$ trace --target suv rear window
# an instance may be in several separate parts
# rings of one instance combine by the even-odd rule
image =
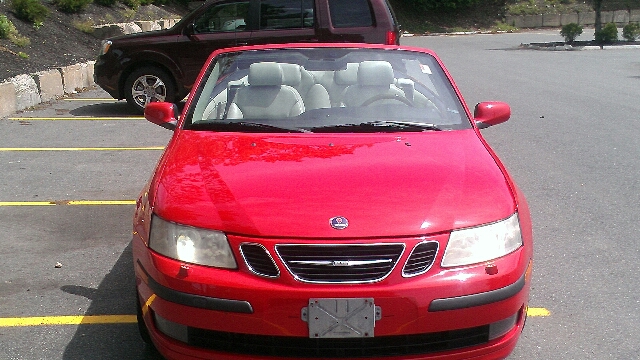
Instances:
[[[260,29],[275,29],[298,28],[313,27],[314,23],[314,0],[262,0],[260,8]]]
[[[328,0],[332,25],[336,28],[353,27],[368,27],[373,26],[373,19],[371,7],[369,0],[351,0],[347,1],[343,0]]]

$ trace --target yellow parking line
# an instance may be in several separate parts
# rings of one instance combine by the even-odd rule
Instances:
[[[28,148],[30,147],[18,148],[0,148],[0,152],[18,152],[41,151],[123,151],[146,150],[164,150],[165,146],[150,146],[146,147],[85,147],[87,148],[79,147],[36,147]]]
[[[56,325],[70,325],[93,324],[119,324],[136,323],[137,319],[136,315],[93,315],[91,316],[53,316],[0,318],[0,327],[20,327],[33,326]],[[544,308],[528,308],[528,316],[536,316],[545,317],[550,316],[550,312]],[[145,309],[155,299],[155,295],[148,300]]]
[[[547,317],[551,315],[550,311],[545,308],[533,308],[529,307],[527,311],[527,315],[531,317]]]
[[[30,317],[0,318],[0,327],[21,327],[32,326],[55,325],[72,325],[95,324],[112,324],[135,323],[137,322],[136,315],[96,315],[92,316],[54,316]]]
[[[66,200],[64,201],[0,201],[0,207],[19,206],[45,206],[68,205],[74,206],[83,205],[135,205],[137,201],[133,200]]]
[[[138,116],[118,117],[85,117],[80,116],[76,117],[10,117],[6,119],[16,121],[70,121],[74,120],[81,121],[100,121],[123,120],[143,120],[146,118]]]
[[[66,98],[65,101],[95,101],[114,102],[118,102],[119,100],[111,98]]]

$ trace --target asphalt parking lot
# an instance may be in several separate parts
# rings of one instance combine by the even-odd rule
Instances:
[[[640,63],[636,50],[555,53],[510,50],[520,42],[541,41],[548,33],[403,38],[403,45],[432,47],[440,54],[471,106],[482,100],[503,100],[512,104],[512,121],[483,132],[528,196],[534,221],[536,259],[529,322],[511,359],[623,359],[640,358],[638,316],[640,270],[637,261],[640,250],[637,239],[640,161],[638,138]],[[111,100],[102,90],[93,90],[0,120],[0,230],[5,235],[0,238],[0,359],[158,359],[140,340],[135,323],[134,288],[130,245],[133,204],[172,133],[133,115],[125,103]]]

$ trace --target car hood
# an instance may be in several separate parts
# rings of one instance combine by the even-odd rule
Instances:
[[[349,238],[411,236],[430,234],[487,223],[508,217],[516,210],[513,196],[505,176],[474,130],[436,132],[369,134],[287,134],[267,135],[182,131],[170,142],[152,185],[152,203],[155,213],[167,220],[198,227],[216,229],[239,235],[273,237],[310,238]],[[348,219],[348,227],[341,230],[332,229],[330,219],[338,216]]]

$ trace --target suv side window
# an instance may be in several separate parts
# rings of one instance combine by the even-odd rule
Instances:
[[[302,28],[314,27],[314,0],[262,0],[260,7],[260,29],[279,29]]]
[[[240,2],[234,1],[220,4],[209,8],[209,9],[194,21],[195,26],[194,28],[196,33],[229,32],[244,31],[246,27],[245,19],[247,19],[249,10],[249,1],[242,1]]]
[[[337,28],[354,27],[369,27],[374,26],[371,6],[368,0],[351,0],[347,1],[343,0],[328,0],[331,20],[333,27]]]

